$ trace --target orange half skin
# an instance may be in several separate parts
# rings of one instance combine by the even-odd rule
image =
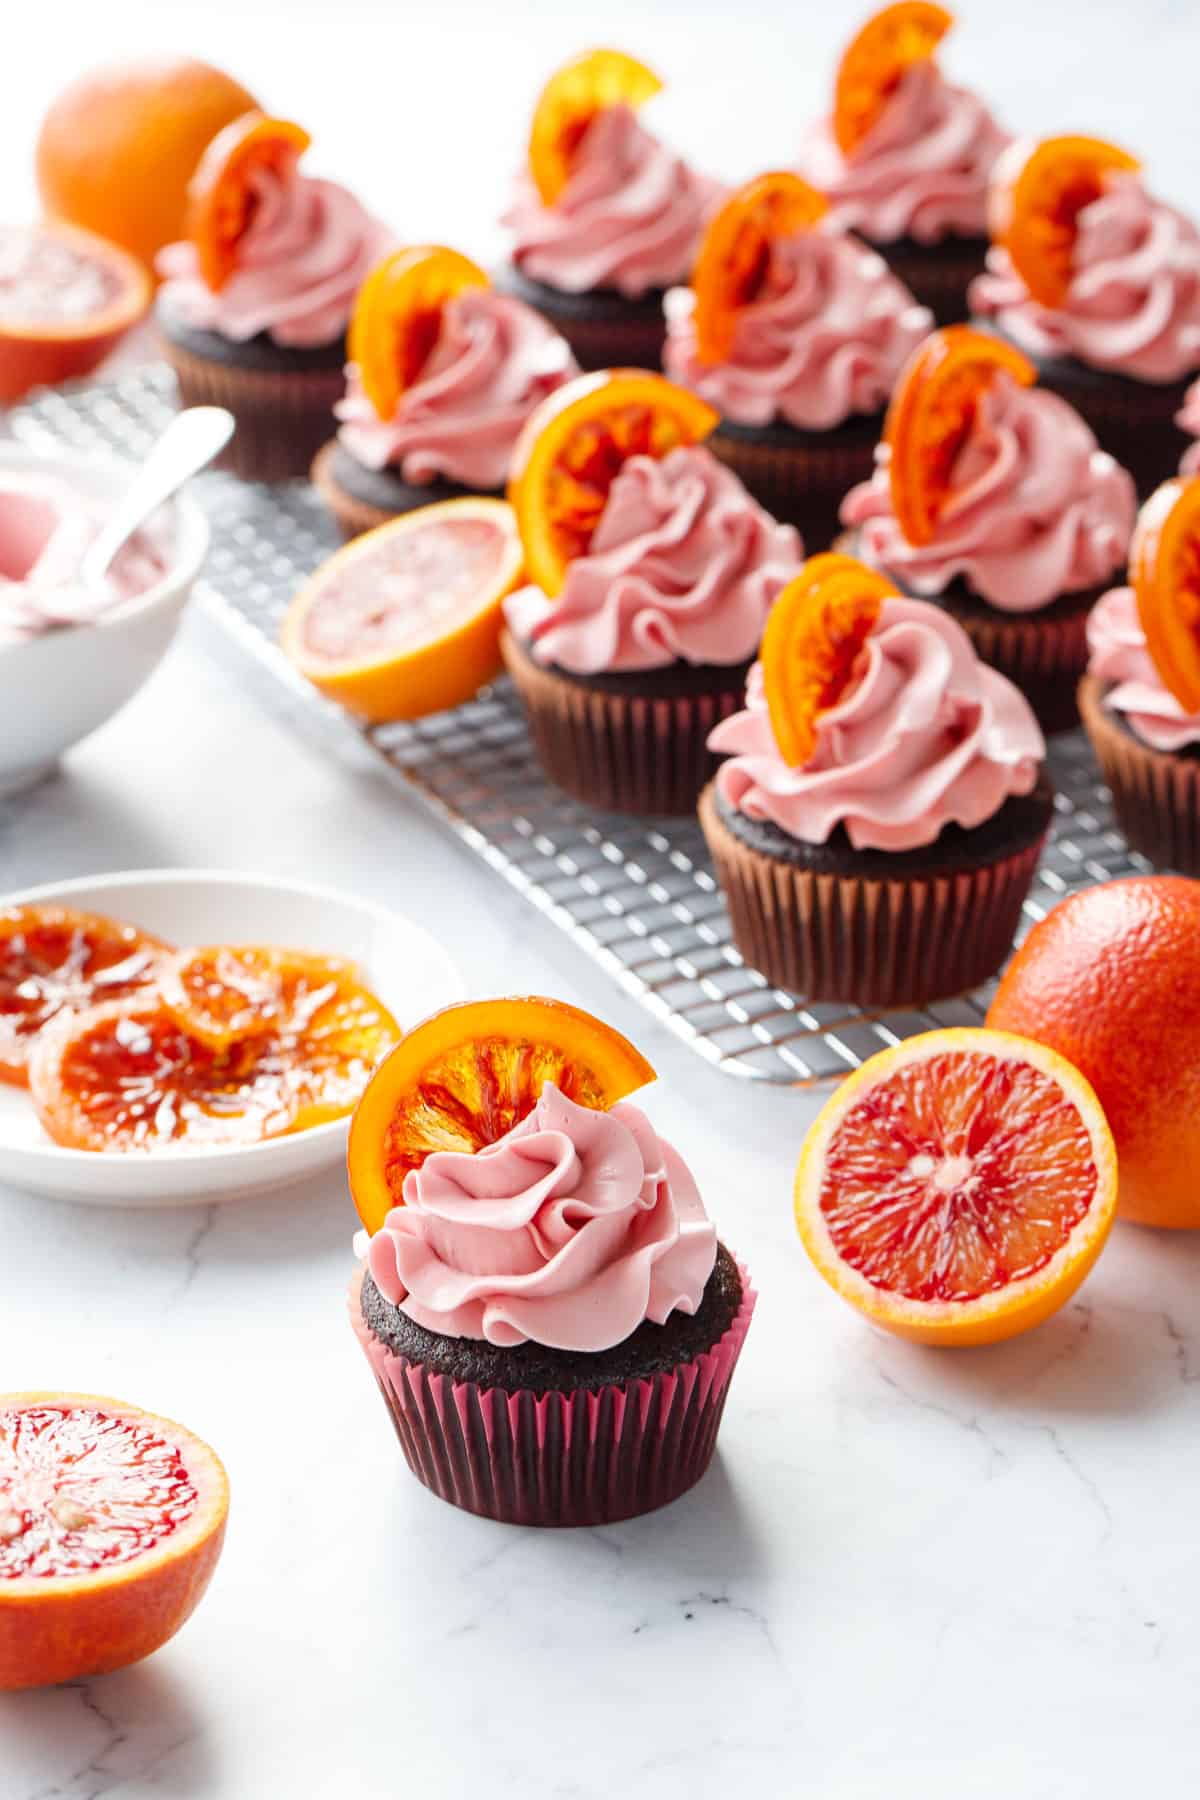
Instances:
[[[395,251],[372,270],[360,290],[349,329],[348,356],[358,368],[364,390],[380,420],[391,420],[403,393],[416,382],[437,341],[446,304],[462,291],[491,285],[486,272],[468,258],[440,245],[419,245]]]
[[[197,250],[200,275],[212,292],[220,291],[236,268],[237,246],[251,223],[256,207],[253,182],[255,175],[266,170],[290,170],[311,143],[310,133],[291,121],[267,116],[257,111],[245,115],[220,131],[203,155],[189,186],[187,234]]]
[[[834,138],[844,155],[851,155],[877,123],[907,70],[918,62],[930,59],[955,20],[944,7],[921,0],[901,0],[874,15],[851,41],[842,56],[836,76],[833,117]]]
[[[1200,711],[1200,476],[1174,479],[1165,483],[1143,504],[1131,547],[1130,574],[1146,644],[1165,685],[1189,715]]]
[[[691,282],[695,300],[694,321],[698,356],[702,362],[716,364],[728,357],[739,312],[759,296],[770,274],[772,245],[813,227],[828,212],[828,200],[796,174],[784,171],[763,174],[736,191],[714,214],[702,239]]]
[[[621,103],[637,109],[661,90],[662,83],[650,69],[625,53],[607,48],[582,53],[562,66],[549,80],[540,95],[532,120],[528,152],[529,171],[543,204],[550,207],[558,200],[570,179],[576,150],[598,113]]]
[[[888,578],[841,553],[827,553],[811,558],[777,598],[769,614],[760,653],[764,687],[772,729],[782,758],[792,767],[803,767],[814,752],[818,719],[842,698],[856,680],[862,647],[877,624],[883,600],[898,593]]]
[[[1141,166],[1137,158],[1106,141],[1082,136],[1058,136],[1032,144],[1018,141],[1002,154],[993,173],[989,199],[990,227],[993,242],[1005,249],[1033,299],[1051,310],[1062,306],[1071,284],[1078,216],[1083,209],[1102,196],[1111,175],[1136,172]]]

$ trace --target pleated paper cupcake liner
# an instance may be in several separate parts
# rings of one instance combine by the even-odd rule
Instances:
[[[1129,845],[1157,867],[1200,877],[1200,761],[1154,749],[1136,739],[1131,732],[1113,720],[1104,705],[1102,684],[1090,675],[1079,686],[1079,707],[1083,722],[1108,787],[1119,826]]]
[[[236,418],[236,431],[219,464],[246,480],[274,482],[308,475],[313,459],[336,425],[332,408],[345,389],[342,368],[280,372],[247,368],[196,356],[167,338],[164,347],[177,377],[182,406],[212,404],[227,408]]]
[[[1076,728],[1080,724],[1075,691],[1088,659],[1086,624],[1092,596],[1081,603],[1078,611],[1052,617],[1037,613],[1019,614],[959,612],[951,604],[947,608],[970,637],[978,656],[1013,682],[1029,701],[1047,736]]]
[[[719,427],[707,441],[707,447],[736,474],[755,499],[777,520],[798,526],[808,555],[827,548],[839,529],[838,508],[850,488],[870,478],[874,464],[873,443],[837,443],[835,430],[827,444],[800,443],[790,446],[730,434]]]

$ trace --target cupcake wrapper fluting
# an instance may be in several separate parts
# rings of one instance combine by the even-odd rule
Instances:
[[[164,346],[177,378],[182,406],[215,405],[227,408],[236,418],[236,430],[218,465],[247,480],[274,482],[308,475],[314,457],[335,426],[333,407],[343,394],[345,383],[343,369],[274,372],[247,368],[198,357],[168,339]]]
[[[719,427],[707,441],[707,447],[734,472],[757,501],[777,520],[798,526],[808,555],[828,547],[838,529],[838,508],[848,489],[870,478],[874,465],[873,444],[780,446],[725,434]]]
[[[701,1479],[711,1460],[732,1375],[757,1301],[747,1272],[739,1261],[743,1300],[728,1329],[710,1349],[667,1373],[589,1392],[508,1392],[450,1379],[388,1349],[367,1327],[360,1308],[361,1270],[350,1288],[350,1316],[412,1472],[431,1492],[468,1511],[505,1523],[546,1526],[597,1526],[647,1513],[679,1497]]]
[[[1001,672],[1026,696],[1047,736],[1075,728],[1080,723],[1075,691],[1088,659],[1086,632],[1087,609],[1052,619],[1036,613],[1023,615],[959,613],[951,605],[948,609],[967,633],[980,659]]]
[[[1110,793],[1118,824],[1129,845],[1157,867],[1200,877],[1200,761],[1151,748],[1137,740],[1129,730],[1115,722],[1105,709],[1100,681],[1089,675],[1079,686],[1079,710]]]

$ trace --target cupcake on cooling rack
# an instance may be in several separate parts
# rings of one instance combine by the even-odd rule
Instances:
[[[543,399],[578,371],[568,344],[547,321],[521,300],[494,291],[485,272],[458,252],[437,246],[418,246],[395,251],[371,273],[360,292],[350,330],[346,393],[335,409],[342,425],[313,462],[313,480],[349,537],[432,501],[503,492],[515,443],[529,415]]]
[[[392,237],[344,187],[303,174],[299,163],[311,139],[298,125],[252,112],[220,132],[205,153],[191,184],[188,237],[160,251],[157,317],[185,404],[214,403],[228,407],[238,423],[225,464],[249,479],[276,480],[307,473],[313,457],[332,429],[334,405],[342,394],[347,330],[358,288]]]
[[[621,370],[583,376],[559,391],[532,417],[516,453],[511,494],[523,542],[528,584],[508,597],[502,652],[527,713],[534,743],[548,777],[588,806],[643,815],[690,813],[714,763],[705,743],[715,722],[736,708],[772,602],[802,561],[801,539],[793,527],[778,524],[701,442],[717,417],[697,396],[645,371]]]
[[[964,318],[968,284],[983,269],[987,248],[987,193],[992,167],[1009,140],[976,94],[945,81],[934,55],[954,19],[941,6],[903,0],[873,15],[847,47],[837,72],[832,113],[811,128],[798,154],[798,172],[829,197],[839,222],[853,229],[883,256],[895,274],[941,324]]]
[[[937,332],[916,352],[896,390],[874,475],[845,498],[841,518],[849,529],[845,545],[907,592],[933,601],[959,620],[980,656],[1021,687],[1048,733],[1077,726],[1076,689],[1087,660],[1086,624],[1089,610],[1126,559],[1137,507],[1132,478],[1098,444],[1087,423],[1058,395],[1032,386],[1036,370],[1018,351],[961,325]]]
[[[1034,359],[1041,383],[1068,399],[1090,423],[1102,445],[1130,469],[1142,496],[1176,471],[1188,438],[1177,422],[1189,381],[1200,368],[1200,233],[1191,221],[1146,190],[1135,158],[1112,145],[1090,138],[1060,137],[1013,145],[996,168],[991,204],[994,245],[987,272],[971,285],[971,313]]]
[[[911,1006],[967,990],[994,975],[1009,951],[1052,814],[1053,793],[1040,772],[1045,743],[1029,704],[1010,682],[978,659],[964,630],[941,609],[900,594],[883,576],[846,556],[831,553],[813,558],[775,604],[748,688],[745,709],[714,729],[711,747],[728,758],[700,799],[700,819],[728,905],[734,941],[745,960],[773,983],[812,999],[878,1007]]]
[[[830,224],[825,199],[793,173],[760,175],[730,197],[715,213],[703,238],[689,287],[670,290],[666,298],[667,336],[663,365],[671,377],[699,394],[722,415],[709,445],[775,516],[801,526],[810,545],[827,543],[836,528],[838,503],[849,485],[869,475],[886,402],[906,358],[932,327],[932,316],[858,239]]]
[[[537,104],[530,134],[528,162],[504,221],[512,236],[511,263],[497,278],[500,285],[538,308],[569,341],[582,368],[597,369],[620,363],[657,369],[663,344],[663,290],[688,276],[706,216],[719,196],[718,184],[696,173],[643,126],[637,110],[662,87],[653,72],[621,52],[599,49],[571,60],[550,79]]]
[[[432,1492],[464,1509],[502,1522],[546,1526],[601,1525],[647,1512],[679,1497],[703,1475],[711,1459],[731,1379],[756,1302],[747,1271],[719,1241],[689,1167],[626,1096],[655,1075],[626,1039],[583,1012],[550,1000],[492,1000],[453,1007],[415,1028],[373,1078],[352,1124],[349,1163],[352,1192],[367,1233],[350,1297],[351,1320],[412,1471]]]

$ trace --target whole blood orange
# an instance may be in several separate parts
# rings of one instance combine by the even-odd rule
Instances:
[[[95,234],[59,223],[47,222],[34,226],[0,226],[0,403],[12,404],[36,387],[53,385],[91,373],[145,313],[150,301],[150,279],[139,261]]]
[[[1067,898],[1033,929],[1008,968],[989,1011],[988,1024],[1027,1034],[1069,1058],[1092,1082],[1111,1124],[1119,1160],[1119,1216],[1134,1222],[1172,1228],[1200,1228],[1200,1036],[1200,881],[1155,875],[1099,884]]]

